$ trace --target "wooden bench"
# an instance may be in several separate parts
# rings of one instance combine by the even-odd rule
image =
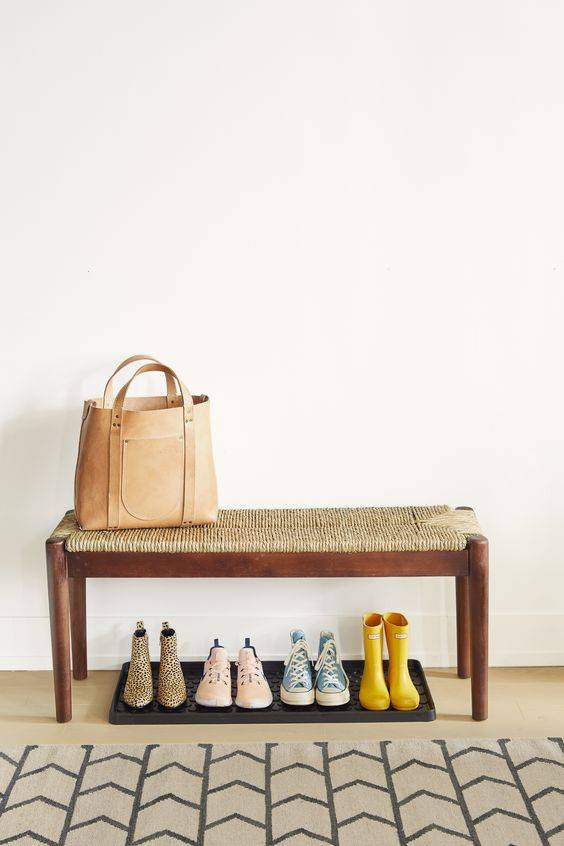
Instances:
[[[293,578],[405,577],[450,576],[456,579],[457,654],[458,674],[461,678],[471,677],[473,719],[487,719],[488,627],[488,545],[470,508],[433,507],[222,510],[214,526],[106,531],[80,531],[72,511],[68,512],[46,543],[56,716],[59,723],[72,719],[71,676],[71,649],[74,679],[81,680],[87,677],[86,586],[87,578],[210,578],[284,577]],[[359,604],[359,617],[367,608]]]

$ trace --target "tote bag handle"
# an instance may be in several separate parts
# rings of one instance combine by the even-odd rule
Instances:
[[[126,366],[136,361],[151,361],[160,364],[161,362],[150,355],[138,354],[127,358],[119,364],[107,381],[103,395],[103,408],[111,408],[113,404],[113,392],[112,390],[114,377]],[[174,405],[174,399],[176,395],[174,379],[169,373],[166,373],[167,397],[167,407]]]
[[[172,369],[160,363],[142,365],[119,391],[113,404],[110,430],[108,496],[108,529],[117,528],[119,520],[119,504],[121,475],[123,406],[128,389],[137,376],[145,372],[160,371],[171,377],[178,385],[182,402],[184,446],[184,480],[182,526],[188,526],[193,522],[195,503],[195,451],[193,399],[189,391]]]
[[[145,372],[163,372],[167,377],[171,378],[174,391],[174,381],[178,386],[183,406],[185,410],[185,418],[188,416],[192,417],[193,407],[193,400],[191,395],[187,388],[181,381],[175,372],[169,367],[159,362],[151,364],[142,365],[121,388],[113,403],[112,416],[112,424],[121,422],[124,401],[127,393],[133,381],[140,375]]]

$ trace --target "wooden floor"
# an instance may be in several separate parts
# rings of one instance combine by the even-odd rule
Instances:
[[[108,708],[117,679],[117,672],[104,671],[92,672],[87,680],[73,683],[74,720],[66,724],[55,723],[51,672],[0,672],[0,745],[36,744],[226,742],[352,739],[476,737],[516,737],[561,736],[564,732],[564,667],[537,668],[495,668],[490,671],[490,717],[488,721],[477,723],[470,718],[470,682],[456,678],[455,670],[439,669],[426,671],[438,713],[437,721],[427,723],[402,723],[381,725],[353,724],[336,724],[252,726],[112,726],[107,721]]]

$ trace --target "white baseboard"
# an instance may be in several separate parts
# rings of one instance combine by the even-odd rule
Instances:
[[[206,655],[213,637],[218,636],[234,657],[245,636],[250,636],[262,659],[281,659],[287,653],[290,629],[300,626],[304,629],[315,655],[319,630],[329,629],[335,632],[345,658],[360,658],[362,654],[362,640],[359,616],[307,614],[298,620],[287,615],[273,617],[207,616],[177,616],[171,623],[178,630],[180,655],[186,660],[199,660]],[[491,619],[490,634],[490,666],[535,666],[564,665],[564,614],[494,614]],[[0,621],[0,670],[50,670],[51,665],[49,622],[46,617],[2,617]],[[456,662],[455,620],[452,616],[418,615],[410,618],[412,635],[409,651],[427,666],[442,667],[454,666]],[[117,669],[128,657],[133,620],[128,618],[94,616],[88,619],[88,663],[90,669]],[[160,618],[144,618],[149,634],[152,657],[158,659]]]

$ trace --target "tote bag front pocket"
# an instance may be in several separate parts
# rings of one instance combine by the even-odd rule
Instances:
[[[144,521],[159,521],[171,516],[176,511],[181,512],[183,497],[183,457],[184,445],[182,435],[172,437],[128,439],[123,441],[121,490],[123,506],[131,516]]]

